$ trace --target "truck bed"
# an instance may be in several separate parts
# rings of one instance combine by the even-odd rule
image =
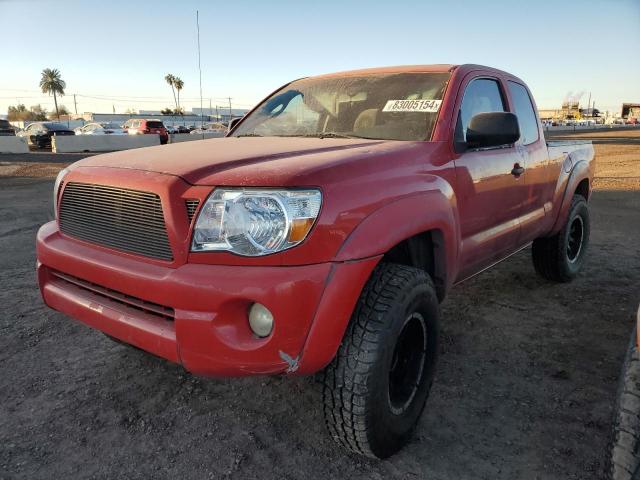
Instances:
[[[565,160],[563,159],[569,155],[571,155],[574,164],[583,160],[589,162],[593,160],[595,154],[591,140],[560,140],[558,141],[546,141],[549,157],[552,161],[560,159]]]

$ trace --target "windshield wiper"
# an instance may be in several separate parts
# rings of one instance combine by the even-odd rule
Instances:
[[[361,138],[353,135],[342,134],[334,132],[319,132],[317,133],[311,134],[289,135],[286,136],[297,137],[320,138]]]
[[[262,137],[262,135],[254,133],[249,133],[245,134],[235,135],[236,138],[243,137]]]

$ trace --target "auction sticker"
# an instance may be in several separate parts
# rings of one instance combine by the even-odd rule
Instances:
[[[422,99],[418,100],[388,100],[382,111],[385,112],[436,112],[439,110],[442,100],[429,100]]]

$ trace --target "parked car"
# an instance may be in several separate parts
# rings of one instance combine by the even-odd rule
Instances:
[[[594,169],[594,151],[590,141],[546,142],[529,89],[521,79],[497,69],[475,65],[434,65],[362,70],[296,80],[282,87],[233,126],[227,138],[100,155],[81,160],[60,173],[54,187],[56,220],[42,226],[37,235],[38,277],[45,304],[117,339],[179,364],[194,374],[221,377],[251,375],[303,375],[321,372],[325,422],[333,439],[354,452],[373,457],[389,457],[408,441],[424,408],[434,378],[439,344],[440,303],[454,286],[532,244],[534,270],[549,281],[568,282],[578,274],[586,258],[590,228],[589,205]]]
[[[57,122],[35,122],[30,124],[22,131],[17,133],[18,136],[22,136],[26,138],[29,145],[38,148],[51,148],[53,136],[73,135],[76,133],[65,125]]]
[[[192,134],[213,134],[217,133],[223,136],[227,133],[227,126],[220,122],[214,122],[212,123],[207,123],[202,125],[202,126],[195,129],[190,132]]]
[[[8,120],[0,119],[0,136],[15,136],[16,134],[15,128],[12,126]]]
[[[162,121],[155,119],[130,119],[123,125],[123,129],[130,135],[143,134],[155,134],[160,136],[161,144],[166,144],[168,141],[168,132]]]
[[[112,123],[106,122],[102,123],[92,122],[94,123],[89,123],[81,127],[74,129],[75,135],[126,135],[127,133],[119,124],[111,122]]]
[[[186,134],[190,133],[191,130],[187,127],[182,125],[178,125],[174,127],[174,133],[181,134]]]
[[[619,381],[615,413],[609,452],[606,459],[605,474],[607,480],[640,480],[640,341],[638,335],[640,328],[640,308],[637,313],[636,324],[632,332],[627,349]]]

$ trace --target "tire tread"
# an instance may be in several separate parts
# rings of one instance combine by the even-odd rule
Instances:
[[[392,263],[384,263],[377,266],[361,294],[336,357],[321,375],[321,382],[324,416],[327,429],[334,440],[352,452],[370,457],[377,458],[370,444],[369,428],[367,424],[367,400],[371,395],[368,379],[370,368],[376,361],[385,335],[390,327],[383,317],[392,308],[393,304],[408,294],[404,286],[417,281],[427,284],[432,300],[437,303],[437,299],[432,281],[423,270]]]
[[[587,205],[586,200],[582,195],[574,195],[571,204],[567,221],[561,230],[553,236],[535,239],[532,245],[532,259],[534,267],[537,273],[544,278],[551,281],[563,283],[567,282],[573,279],[574,275],[570,274],[564,266],[566,261],[566,251],[565,240],[570,223],[571,213],[577,209],[582,204]],[[585,255],[588,244],[588,233],[583,246],[584,250],[580,255]]]
[[[616,410],[612,430],[609,453],[605,467],[606,479],[611,480],[635,480],[639,477],[640,457],[640,355],[636,346],[636,331],[634,328],[629,344],[619,383]]]

